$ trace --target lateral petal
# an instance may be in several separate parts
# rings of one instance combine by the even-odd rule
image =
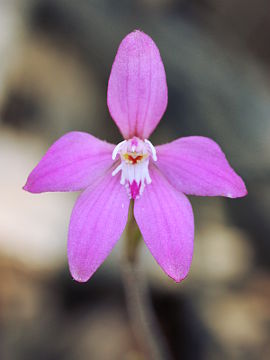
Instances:
[[[124,187],[120,184],[118,176],[114,177],[109,172],[106,176],[98,181],[83,192],[79,197],[72,212],[69,228],[68,241],[68,256],[70,271],[73,278],[80,282],[86,282],[93,274],[109,254],[121,235],[127,222],[129,205],[129,200]]]
[[[59,191],[77,191],[85,188],[98,177],[106,171],[112,164],[112,160],[111,155],[114,148],[114,145],[102,141],[87,133],[81,132],[71,132],[66,134],[56,141],[50,148],[30,174],[24,187],[24,189],[32,193],[50,192]]]
[[[184,137],[167,144],[156,147],[158,160],[156,164],[173,186],[178,190],[186,194],[205,196],[223,196],[233,198],[242,197],[246,195],[247,191],[244,183],[240,176],[232,169],[225,156],[218,144],[209,138],[197,136]]]
[[[134,31],[126,36],[121,43],[114,61],[111,72],[108,85],[107,102],[110,113],[120,130],[125,139],[137,136],[143,139],[148,138],[159,122],[165,111],[167,106],[167,87],[165,70],[157,47],[151,38],[147,35],[140,31]]]
[[[178,282],[184,279],[187,275],[191,264],[193,251],[194,227],[193,211],[189,200],[181,193],[175,190],[162,175],[158,169],[152,167],[150,173],[152,179],[152,183],[148,185],[141,197],[135,201],[134,215],[143,237],[146,244],[153,256],[165,273]]]

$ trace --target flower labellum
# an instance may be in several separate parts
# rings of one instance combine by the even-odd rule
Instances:
[[[149,157],[152,157],[153,161],[157,161],[156,151],[151,142],[147,139],[143,141],[136,137],[129,140],[125,140],[118,144],[115,148],[112,155],[113,161],[119,153],[121,162],[113,172],[112,175],[115,176],[121,170],[121,178],[120,183],[126,186],[129,198],[134,200],[139,198],[139,197],[143,192],[145,185],[145,183],[150,185],[151,181],[148,168],[149,164]]]
[[[165,71],[158,48],[150,37],[141,31],[134,31],[126,36],[120,44],[109,78],[107,100],[110,113],[123,136],[124,140],[115,146],[83,132],[70,132],[63,136],[53,144],[29,176],[24,189],[32,193],[39,193],[51,191],[82,191],[75,205],[71,215],[68,238],[68,260],[71,274],[76,281],[84,282],[89,279],[109,254],[121,235],[127,222],[130,201],[134,199],[134,216],[147,246],[157,262],[167,275],[179,282],[187,276],[191,263],[193,251],[194,223],[192,207],[186,195],[211,196],[223,196],[232,198],[243,197],[247,192],[244,182],[232,169],[220,147],[211,139],[199,136],[184,137],[167,144],[154,147],[148,138],[157,126],[167,107],[167,88]]]

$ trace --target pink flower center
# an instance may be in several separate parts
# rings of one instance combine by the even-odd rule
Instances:
[[[144,141],[134,136],[132,139],[121,141],[115,148],[112,154],[112,158],[114,161],[119,153],[120,159],[120,163],[113,172],[111,176],[115,176],[121,170],[121,176],[120,183],[126,187],[127,189],[128,196],[133,199],[137,199],[142,194],[146,184],[150,184],[151,180],[148,169],[150,157],[150,155],[155,162],[157,160],[156,151],[154,147],[150,141],[146,139]]]

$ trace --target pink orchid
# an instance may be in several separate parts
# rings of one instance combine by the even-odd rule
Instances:
[[[24,189],[32,193],[39,193],[51,191],[76,191],[83,190],[76,203],[72,212],[69,228],[68,241],[68,256],[70,271],[74,279],[81,282],[87,281],[109,254],[121,235],[127,223],[130,199],[134,199],[134,215],[144,240],[151,253],[165,273],[178,282],[185,278],[190,268],[193,252],[194,222],[191,204],[184,194],[204,196],[223,196],[232,198],[243,197],[247,192],[244,182],[232,169],[219,146],[209,138],[197,136],[185,137],[155,148],[148,139],[158,124],[167,107],[167,88],[165,71],[158,48],[149,36],[140,31],[134,31],[125,37],[119,47],[109,78],[107,100],[110,113],[125,139],[116,146],[100,140],[86,133],[80,132],[69,132],[53,144],[29,176]]]

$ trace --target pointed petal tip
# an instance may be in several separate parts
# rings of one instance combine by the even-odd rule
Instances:
[[[224,195],[225,197],[232,198],[240,198],[244,197],[248,195],[248,192],[244,182],[240,176],[239,176],[235,173],[237,175],[238,179],[237,179],[238,181],[236,182],[232,192],[229,192]]]
[[[226,196],[226,197],[234,199],[240,198],[244,197],[248,195],[248,193],[247,189],[244,189],[238,192],[233,195],[229,193]]]
[[[27,179],[27,181],[23,187],[22,188],[23,190],[29,192],[30,193],[34,193],[31,188],[31,186],[28,181]]]
[[[37,191],[39,190],[35,188],[34,184],[31,184],[28,179],[26,183],[22,188],[23,190],[33,194],[37,194],[42,192],[41,191]]]
[[[244,197],[248,195],[248,192],[245,184],[243,180],[241,178],[242,183],[242,187],[240,191],[239,192],[238,196],[236,197]]]
[[[190,257],[186,259],[185,263],[180,264],[171,264],[166,268],[168,269],[163,269],[170,279],[171,278],[175,283],[179,283],[186,279],[189,273],[192,261],[192,253]]]
[[[138,40],[138,37],[144,38],[151,39],[151,41],[153,41],[150,36],[146,34],[146,33],[139,29],[136,29],[134,30],[128,34],[126,35],[124,39],[132,38],[136,37]]]
[[[174,275],[170,274],[172,275],[168,274],[168,276],[177,284],[178,284],[183,281],[188,277],[189,271],[188,269],[187,273],[183,274],[172,274]]]
[[[87,275],[86,277],[84,274],[81,274],[78,272],[70,269],[70,273],[73,279],[74,280],[79,283],[83,283],[87,282],[90,278],[92,276]]]

